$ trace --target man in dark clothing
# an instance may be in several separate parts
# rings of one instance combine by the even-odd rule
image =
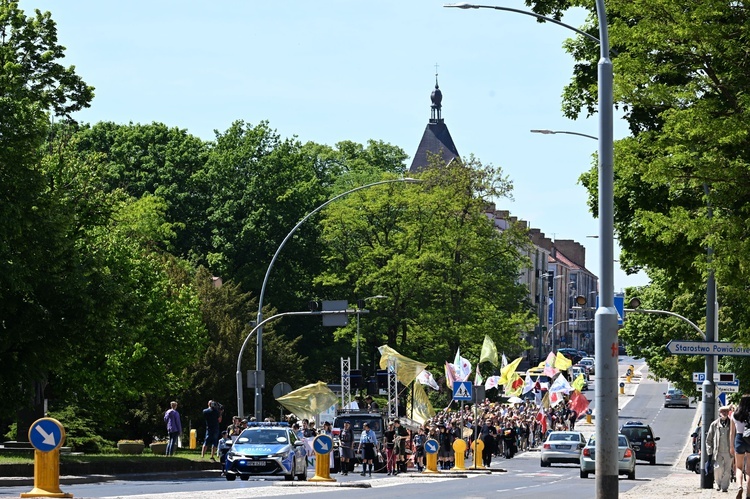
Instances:
[[[395,444],[394,451],[396,459],[396,467],[392,475],[396,475],[400,472],[406,472],[406,452],[407,442],[409,435],[408,431],[400,423],[400,419],[395,419],[394,421],[395,429],[395,435],[394,442]]]
[[[203,414],[206,424],[206,433],[201,453],[201,457],[205,457],[206,448],[210,448],[210,459],[216,462],[215,455],[219,442],[221,415],[217,402],[210,400],[207,408],[203,410]]]
[[[485,421],[481,429],[481,436],[484,446],[482,452],[483,465],[486,467],[490,467],[492,458],[496,451],[496,439],[497,433],[496,428],[492,425],[490,421]]]

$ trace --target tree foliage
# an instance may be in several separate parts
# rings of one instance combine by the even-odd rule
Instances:
[[[328,207],[323,221],[326,269],[316,280],[330,291],[351,289],[361,298],[383,294],[386,298],[366,302],[376,313],[360,320],[365,364],[373,365],[379,358],[376,348],[385,343],[404,353],[439,367],[454,355],[457,348],[477,357],[485,334],[494,339],[499,348],[509,348],[518,343],[519,333],[528,329],[524,289],[516,281],[524,261],[517,250],[529,243],[523,231],[515,227],[500,233],[484,212],[490,199],[509,194],[510,184],[499,172],[471,158],[466,165],[455,162],[448,166],[437,163],[422,175],[420,184],[391,183],[354,193],[344,200]],[[355,324],[336,331],[336,338],[351,346]]]
[[[653,281],[649,290],[630,290],[645,296],[644,306],[679,312],[705,328],[705,285],[710,268],[714,270],[719,285],[720,339],[750,342],[747,315],[737,307],[746,291],[750,258],[748,248],[748,200],[750,105],[746,90],[750,77],[750,57],[744,47],[750,35],[749,11],[743,3],[699,0],[681,1],[672,0],[644,1],[613,0],[606,3],[615,79],[614,98],[630,128],[631,136],[615,143],[615,225],[621,248],[620,263],[629,272],[645,269]],[[631,352],[649,357],[651,369],[678,381],[696,359],[665,356],[665,340],[690,336],[689,330],[677,331],[678,326],[662,318],[632,316],[622,334],[631,342]],[[580,37],[566,45],[577,60],[572,79],[564,94],[564,110],[569,117],[595,113],[597,45]],[[583,5],[593,12],[583,30],[599,36],[592,2],[540,2],[534,5],[549,12],[560,12],[572,5]],[[592,211],[596,210],[597,173],[593,169],[581,178],[589,191]],[[707,256],[707,247],[714,249],[711,261]],[[731,359],[724,359],[722,363],[737,363]]]

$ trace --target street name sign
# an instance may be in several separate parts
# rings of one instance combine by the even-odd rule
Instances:
[[[723,393],[739,393],[739,380],[736,380],[732,382],[722,382],[720,381],[715,383],[716,390]],[[699,392],[703,391],[702,387],[702,383],[697,383],[696,388]]]
[[[750,347],[741,345],[733,342],[716,342],[694,341],[672,340],[665,346],[670,353],[678,355],[715,355],[738,356],[750,356]]]

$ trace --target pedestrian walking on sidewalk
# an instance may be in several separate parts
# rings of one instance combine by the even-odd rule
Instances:
[[[710,424],[707,434],[706,445],[707,454],[713,462],[714,474],[714,479],[718,490],[727,492],[729,487],[733,467],[734,451],[734,446],[731,440],[731,427],[729,419],[730,406],[722,406],[719,410],[719,417]]]
[[[747,472],[746,467],[747,461],[746,456],[750,451],[750,443],[744,439],[743,434],[746,427],[750,427],[750,395],[743,395],[740,400],[737,410],[733,413],[732,418],[733,425],[731,425],[732,432],[731,439],[734,445],[735,457],[735,472],[740,477],[736,480],[739,485],[739,490],[736,497],[739,499],[749,496],[743,494],[743,488],[745,488],[744,492],[748,493],[743,482]]]

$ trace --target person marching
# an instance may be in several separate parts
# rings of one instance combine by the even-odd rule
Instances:
[[[350,460],[354,458],[353,444],[354,436],[351,428],[351,424],[348,420],[344,422],[344,426],[339,435],[340,455],[341,469],[340,474],[345,476],[348,475]]]
[[[407,472],[406,453],[406,448],[409,435],[408,431],[401,424],[399,419],[395,419],[394,422],[395,426],[394,451],[396,463],[393,473],[394,476],[401,472]]]
[[[377,437],[374,431],[371,430],[369,424],[365,422],[361,433],[358,451],[363,451],[363,469],[361,476],[367,476],[367,466],[369,463],[369,476],[372,477],[373,463],[375,457],[377,441]]]

